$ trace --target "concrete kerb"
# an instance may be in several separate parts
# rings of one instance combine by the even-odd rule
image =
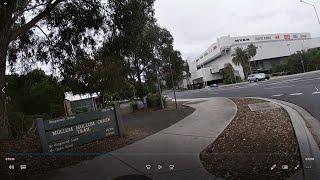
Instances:
[[[289,106],[297,111],[304,119],[306,123],[306,125],[311,133],[315,139],[319,147],[320,147],[320,121],[315,118],[308,112],[299,106],[298,106],[294,104],[278,100],[274,99],[272,100],[278,102],[283,103],[288,106]]]
[[[303,166],[303,171],[299,172],[291,178],[289,178],[290,180],[301,179],[303,173],[304,178],[309,180],[318,179],[320,172],[320,152],[319,147],[313,135],[314,135],[319,143],[320,139],[320,131],[316,131],[320,129],[320,122],[310,115],[307,111],[300,107],[296,105],[286,102],[278,100],[266,98],[254,97],[247,97],[250,98],[259,99],[275,103],[284,108],[288,113],[292,122],[298,142]],[[191,102],[194,103],[204,101],[208,101],[213,98],[195,98],[193,99],[177,99],[177,101],[182,102],[186,105]],[[171,100],[174,101],[174,99]]]
[[[250,98],[266,100],[267,101],[272,102],[279,105],[285,109],[288,113],[290,117],[298,142],[302,161],[304,178],[310,180],[314,180],[318,179],[320,172],[320,152],[319,147],[306,124],[305,119],[308,118],[312,117],[310,114],[302,111],[303,109],[297,106],[290,103],[285,102],[278,100],[271,99],[267,98],[251,97]],[[297,109],[295,108],[299,108],[301,112],[299,113]],[[302,116],[306,114],[306,117]]]

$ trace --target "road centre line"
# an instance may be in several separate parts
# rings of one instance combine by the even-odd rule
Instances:
[[[270,97],[279,97],[283,96],[283,94],[279,94],[277,95],[273,95]]]
[[[289,80],[276,82],[272,83],[264,83],[264,84],[262,83],[258,85],[263,86],[267,86],[279,84],[294,82],[309,81],[315,80],[319,80],[320,78],[311,78],[313,79],[305,78],[299,78],[297,79]]]
[[[290,96],[298,96],[304,94],[302,93],[292,93],[294,94],[290,94]]]
[[[263,89],[273,89],[286,88],[293,87],[296,85],[288,85],[290,86],[286,86],[272,87],[267,87]]]

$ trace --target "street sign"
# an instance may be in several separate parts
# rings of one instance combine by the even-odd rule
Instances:
[[[106,109],[101,109],[97,111],[84,113],[71,116],[63,118],[47,120],[37,119],[37,126],[40,139],[42,147],[44,152],[56,152],[81,145],[104,138],[111,136],[118,135],[123,136],[123,126],[119,108],[119,104],[114,105],[116,106]]]

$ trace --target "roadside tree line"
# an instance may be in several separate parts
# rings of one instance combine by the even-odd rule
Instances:
[[[272,73],[280,75],[283,74],[296,74],[311,71],[320,70],[320,48],[315,48],[311,49],[299,51],[298,51],[294,54],[290,56],[283,59],[282,63],[278,64],[274,64],[271,69]]]
[[[16,98],[18,89],[10,88],[9,84],[16,86],[18,82],[24,84],[20,81],[32,81],[41,77],[49,79],[44,81],[53,83],[53,89],[59,89],[57,97],[60,102],[61,90],[70,90],[76,93],[88,93],[99,92],[104,102],[113,99],[119,99],[128,98],[134,95],[141,98],[149,93],[156,93],[157,77],[169,87],[172,86],[170,75],[174,75],[174,85],[183,78],[183,71],[188,71],[188,67],[181,57],[181,53],[173,48],[173,38],[169,31],[159,26],[154,16],[154,0],[129,0],[125,1],[111,0],[102,1],[98,0],[14,0],[12,1],[0,1],[0,90],[6,87],[5,93],[0,92],[0,139],[7,138],[12,135],[10,128],[11,121],[8,117],[8,111],[19,112],[23,115],[41,114],[44,107],[33,106],[34,110],[26,109],[24,102],[34,101],[30,99],[26,100]],[[18,75],[14,73],[28,72],[33,65],[39,61],[50,65],[58,73],[57,77],[47,76],[41,71],[36,71],[26,75]],[[45,95],[44,90],[40,85],[30,89],[28,96],[38,98]],[[51,106],[48,110],[50,116],[56,116],[60,110],[51,110]],[[5,75],[7,71],[11,71],[11,75]],[[51,103],[46,101],[39,101],[38,103]],[[50,86],[45,82],[44,87]],[[39,107],[39,112],[34,112]],[[23,67],[21,70],[16,67]],[[51,104],[56,105],[57,101]]]

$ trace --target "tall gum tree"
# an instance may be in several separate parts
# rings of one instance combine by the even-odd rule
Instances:
[[[106,32],[106,11],[104,1],[96,0],[0,0],[0,139],[10,138],[10,133],[9,122],[6,111],[6,96],[5,92],[6,78],[6,69],[7,65],[12,67],[16,62],[23,63],[32,63],[39,61],[50,63],[53,65],[59,65],[63,60],[75,61],[78,54],[90,53],[89,51],[95,48],[96,42],[94,36],[102,32]],[[38,32],[42,33],[41,37]]]

